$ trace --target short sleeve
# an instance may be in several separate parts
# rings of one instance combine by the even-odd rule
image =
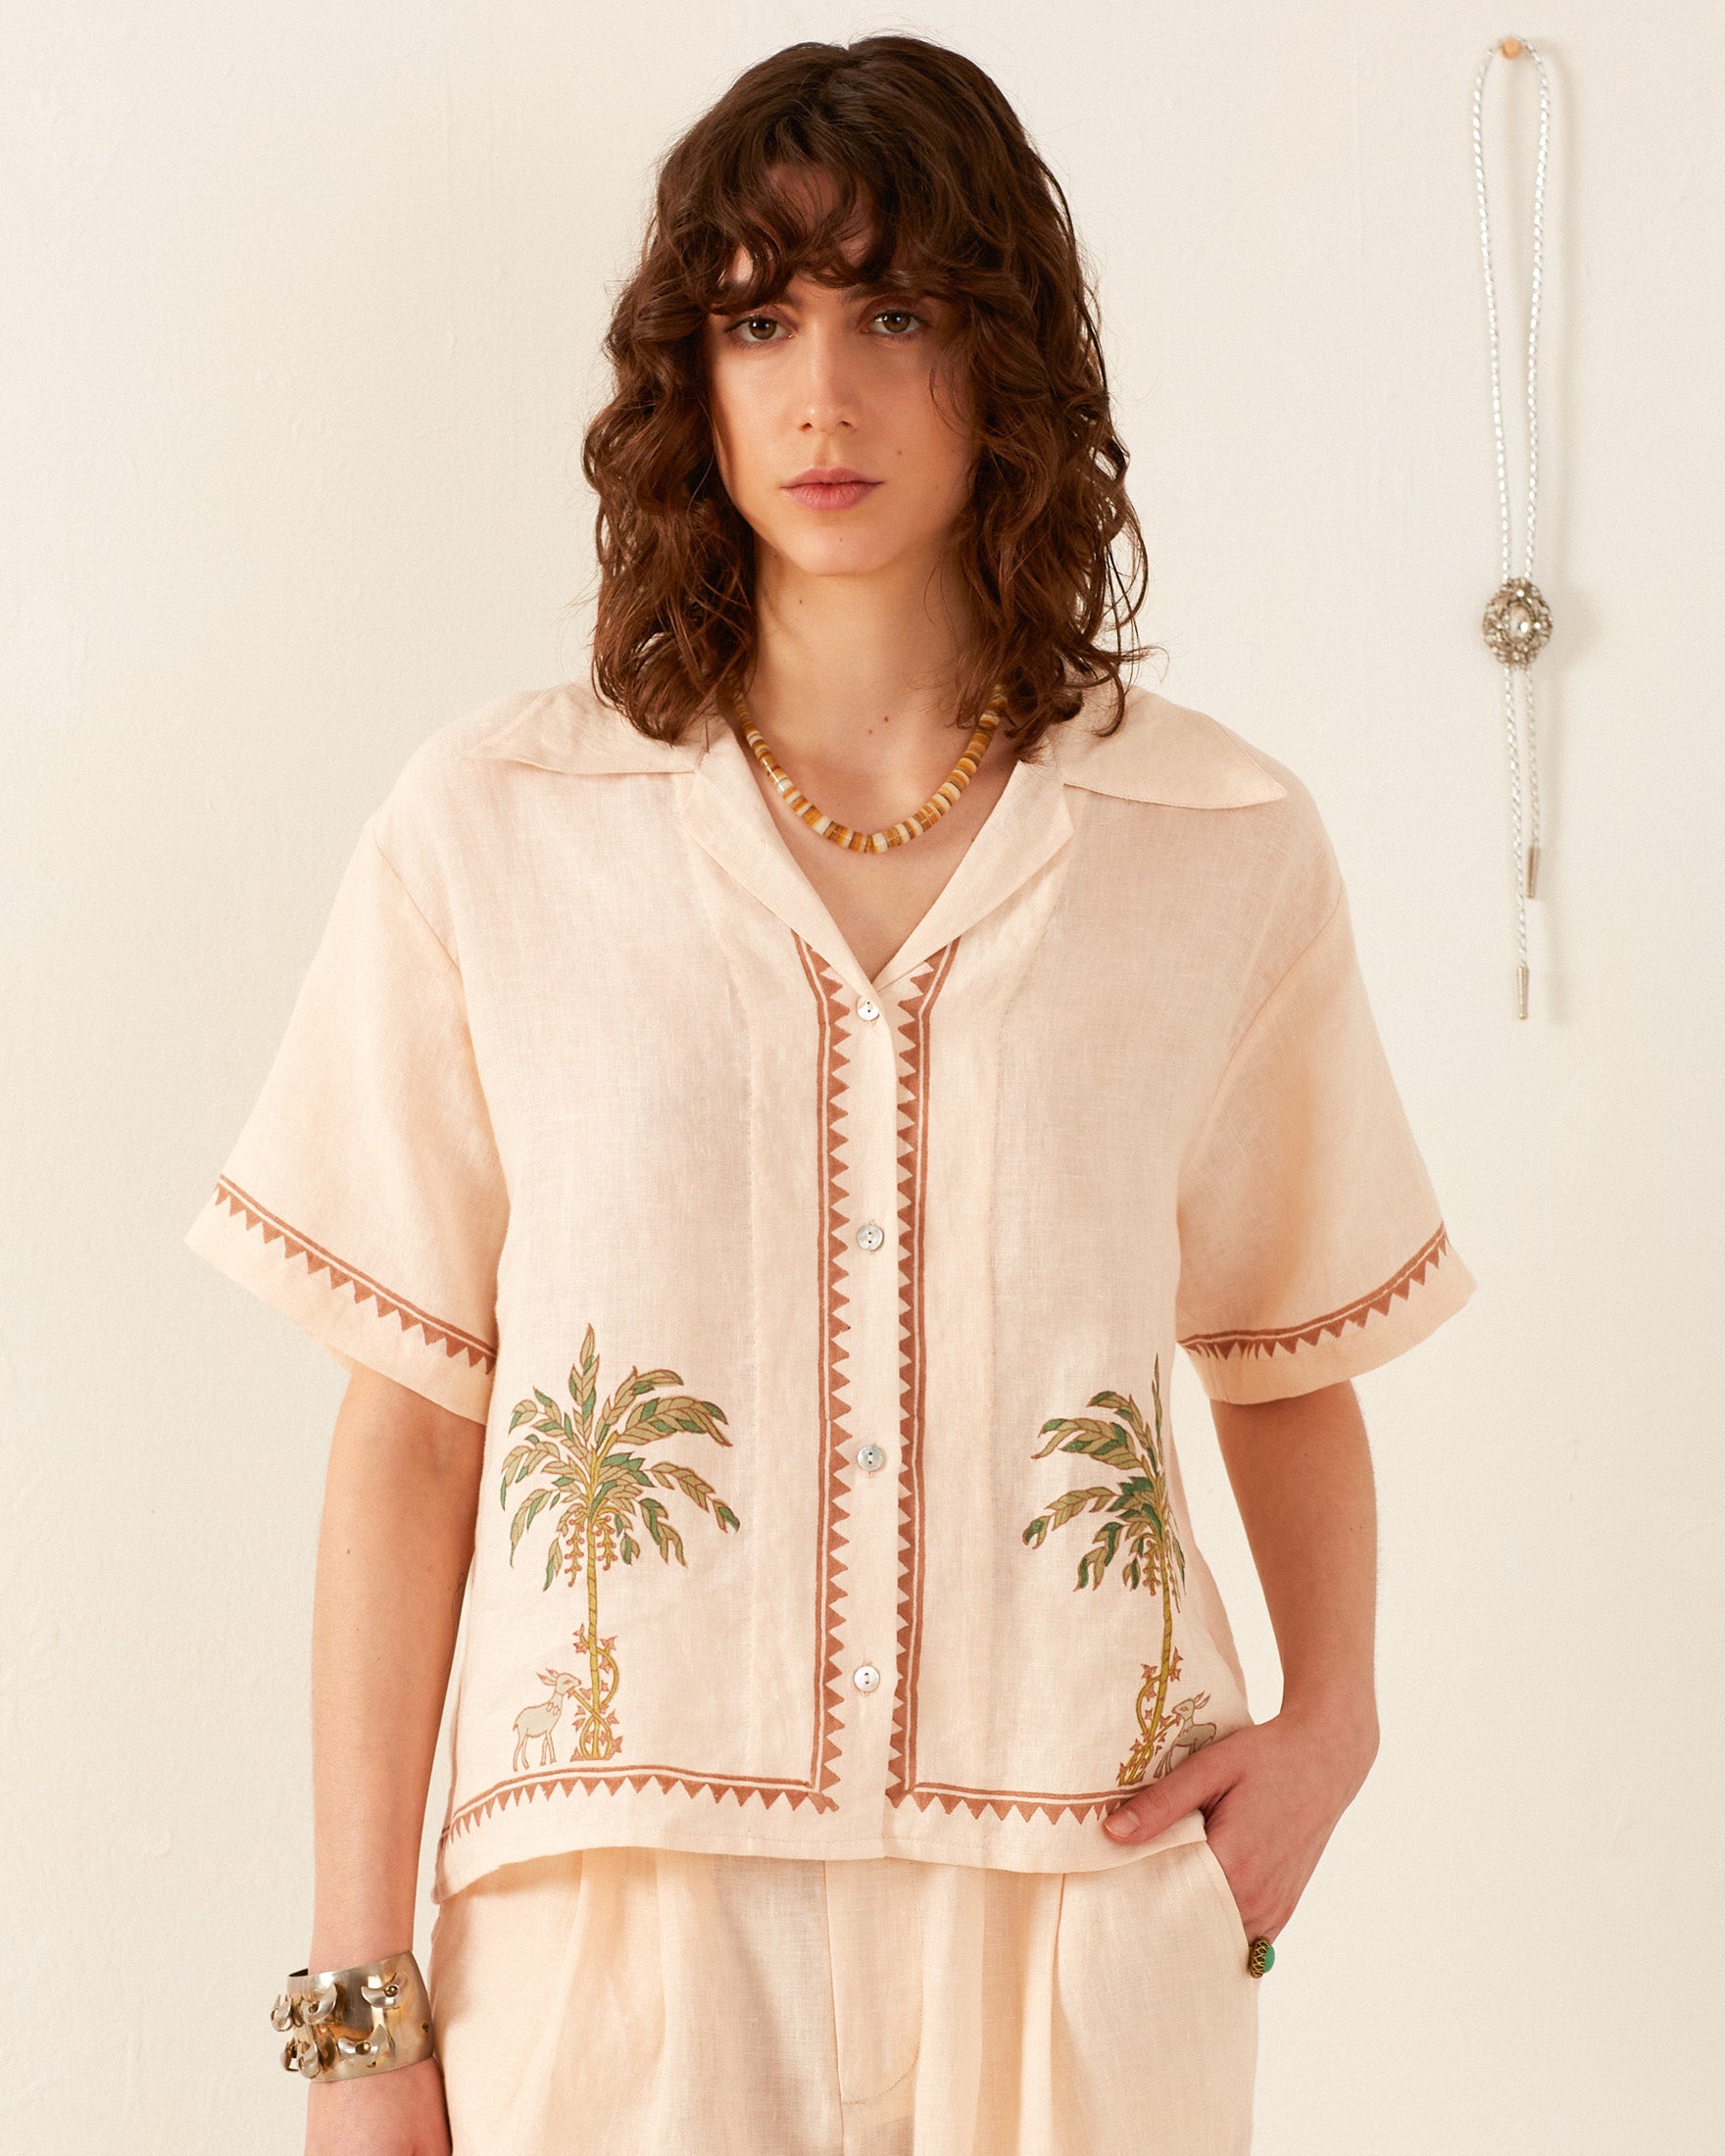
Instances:
[[[485,1421],[495,1365],[497,1266],[508,1217],[507,1194],[470,1038],[462,974],[379,846],[373,817],[362,831],[262,1092],[184,1240],[192,1250],[293,1320],[347,1368],[362,1362],[469,1419]]]
[[[1461,1307],[1477,1285],[1454,1248],[1392,1076],[1359,971],[1346,893],[1340,889],[1328,917],[1267,996],[1228,1061],[1208,1115],[1183,1166],[1178,1206],[1180,1258],[1175,1329],[1208,1396],[1242,1404],[1295,1395],[1353,1378],[1403,1353]]]

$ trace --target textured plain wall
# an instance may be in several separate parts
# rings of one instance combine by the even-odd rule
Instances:
[[[307,1634],[320,1476],[340,1373],[278,1318],[198,1264],[179,1237],[262,1081],[359,824],[425,731],[481,700],[577,667],[592,521],[575,458],[612,284],[632,253],[654,155],[750,60],[795,38],[907,25],[958,44],[996,74],[1062,178],[1100,274],[1110,366],[1156,573],[1147,625],[1170,656],[1159,684],[1290,761],[1316,791],[1344,862],[1380,1026],[1478,1298],[1432,1342],[1360,1384],[1379,1465],[1383,1526],[1380,1761],[1327,1850],[1263,1989],[1258,2148],[1275,2156],[1490,2156],[1715,2148],[1719,2098],[1709,1949],[1719,1928],[1719,1605],[1706,1553],[1720,1515],[1721,913],[1711,843],[1725,790],[1710,618],[1722,466],[1716,381],[1725,30],[1703,0],[1574,0],[1514,24],[1471,1],[938,6],[896,20],[838,5],[373,4],[13,5],[0,82],[3,155],[0,910],[6,1123],[0,1334],[7,1433],[0,1624],[6,1921],[0,1927],[0,2110],[8,2145],[45,2156],[297,2150],[305,2098],[278,2071],[266,2010],[309,1928]],[[1547,835],[1529,1024],[1512,1020],[1504,762],[1496,675],[1476,626],[1499,567],[1467,102],[1486,42],[1513,28],[1542,42],[1555,77],[1540,566],[1558,631],[1544,661]],[[1233,1608],[1259,1716],[1277,1700],[1273,1643],[1196,1385],[1182,1364],[1174,1403],[1201,1536]],[[1506,345],[1517,352],[1534,85],[1493,73]]]

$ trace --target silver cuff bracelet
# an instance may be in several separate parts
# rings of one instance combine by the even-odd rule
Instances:
[[[291,1973],[286,1990],[276,1998],[271,2017],[274,2029],[289,2035],[280,2057],[283,2068],[311,2079],[345,2079],[409,2066],[434,2054],[430,2002],[422,1977],[412,1951],[403,1951],[363,1966],[312,1974],[305,1968]]]

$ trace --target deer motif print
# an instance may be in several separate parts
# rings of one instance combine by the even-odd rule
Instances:
[[[1217,1724],[1200,1723],[1194,1719],[1197,1710],[1209,1702],[1210,1693],[1205,1691],[1177,1703],[1166,1726],[1175,1733],[1153,1772],[1152,1779],[1161,1778],[1180,1762],[1182,1753],[1187,1755],[1214,1740],[1219,1733]],[[1147,1667],[1144,1675],[1148,1678],[1153,1672]]]
[[[513,1766],[517,1771],[528,1768],[527,1746],[534,1738],[541,1740],[540,1766],[557,1764],[553,1734],[562,1716],[566,1700],[579,1690],[579,1680],[566,1671],[543,1670],[538,1673],[540,1682],[551,1687],[550,1696],[542,1703],[523,1708],[515,1721],[517,1740]]]
[[[1038,1459],[1058,1450],[1091,1457],[1115,1473],[1118,1483],[1066,1491],[1028,1523],[1020,1539],[1035,1549],[1050,1533],[1088,1513],[1102,1515],[1092,1541],[1078,1560],[1076,1588],[1098,1589],[1118,1552],[1126,1552],[1119,1576],[1126,1590],[1147,1589],[1160,1595],[1162,1614],[1161,1651],[1157,1664],[1146,1664],[1135,1703],[1137,1737],[1116,1774],[1119,1787],[1167,1774],[1182,1751],[1188,1754],[1216,1736],[1216,1725],[1195,1723],[1194,1714],[1210,1696],[1203,1692],[1170,1705],[1168,1696],[1181,1672],[1173,1621],[1185,1576],[1185,1557],[1174,1525],[1163,1452],[1163,1416],[1158,1357],[1152,1372],[1152,1422],[1148,1427],[1134,1397],[1108,1389],[1095,1394],[1086,1404],[1108,1411],[1102,1416],[1053,1417],[1042,1426]]]
[[[514,1447],[503,1462],[500,1500],[507,1510],[512,1486],[531,1481],[541,1483],[518,1506],[510,1528],[510,1562],[538,1513],[550,1506],[554,1522],[543,1581],[546,1591],[561,1574],[572,1588],[585,1574],[587,1622],[573,1637],[574,1651],[587,1660],[586,1683],[571,1679],[567,1691],[575,1710],[574,1759],[614,1758],[622,1748],[615,1703],[620,1680],[614,1636],[600,1637],[598,1577],[618,1561],[629,1566],[643,1553],[638,1532],[650,1539],[664,1561],[687,1565],[682,1540],[658,1490],[676,1494],[710,1515],[722,1533],[740,1527],[737,1515],[692,1467],[644,1457],[648,1446],[676,1434],[699,1433],[727,1447],[723,1411],[714,1402],[664,1390],[683,1383],[673,1370],[631,1371],[600,1409],[598,1405],[599,1359],[591,1324],[567,1381],[573,1413],[537,1388],[514,1407],[509,1429],[531,1424],[531,1435]]]

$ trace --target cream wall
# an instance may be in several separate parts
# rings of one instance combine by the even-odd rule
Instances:
[[[1428,1345],[1360,1383],[1380,1473],[1382,1755],[1324,1855],[1263,1989],[1257,2146],[1267,2156],[1566,2156],[1718,2148],[1721,1238],[1719,822],[1725,780],[1715,678],[1723,27],[1703,0],[1571,0],[1516,22],[1477,1],[932,6],[911,19],[829,5],[279,4],[9,7],[0,75],[4,749],[0,829],[6,1125],[0,1359],[8,1407],[0,1626],[6,1921],[0,1928],[0,2135],[20,2151],[137,2156],[297,2150],[305,2097],[277,2069],[266,2011],[309,1926],[307,1628],[321,1471],[340,1373],[286,1323],[197,1263],[179,1238],[263,1078],[358,826],[423,734],[482,698],[578,671],[591,516],[575,461],[608,298],[632,250],[651,159],[747,62],[794,38],[909,25],[961,46],[995,74],[1061,176],[1100,272],[1112,377],[1156,570],[1147,623],[1171,656],[1162,684],[1293,763],[1318,795],[1343,860],[1383,1035],[1478,1297]],[[1541,569],[1558,628],[1546,660],[1546,895],[1533,909],[1533,1018],[1511,1018],[1504,767],[1495,674],[1475,626],[1499,565],[1467,118],[1472,71],[1489,38],[1513,28],[1542,42],[1555,76]],[[1260,1717],[1277,1699],[1273,1643],[1196,1385],[1182,1363],[1175,1410],[1202,1539],[1233,1608]],[[1526,157],[1500,270],[1516,346]]]

